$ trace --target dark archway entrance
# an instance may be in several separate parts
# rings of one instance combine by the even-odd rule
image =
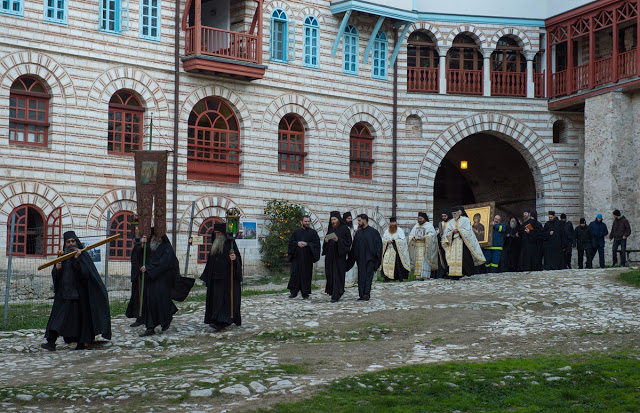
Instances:
[[[434,185],[434,212],[438,218],[441,210],[452,206],[494,201],[496,205],[496,213],[507,219],[511,214],[521,218],[524,208],[536,209],[536,189],[533,175],[525,159],[518,150],[501,138],[486,133],[478,133],[461,140],[444,157],[437,172]],[[461,161],[468,161],[468,169],[462,170],[460,166]]]

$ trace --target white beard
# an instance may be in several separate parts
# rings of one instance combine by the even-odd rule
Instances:
[[[216,237],[213,242],[212,244],[210,253],[211,255],[218,254],[222,253],[224,248],[225,238],[226,237]]]
[[[161,243],[160,241],[156,240],[151,240],[150,243],[150,247],[151,251],[155,251]]]

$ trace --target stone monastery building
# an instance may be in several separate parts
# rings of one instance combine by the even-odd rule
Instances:
[[[412,225],[418,211],[439,215],[440,208],[494,200],[499,213],[521,216],[523,208],[535,208],[544,222],[547,209],[566,213],[575,225],[583,215],[589,222],[600,212],[610,226],[612,210],[621,209],[634,229],[628,248],[637,248],[640,223],[640,115],[639,0],[434,1],[290,0],[2,0],[0,10],[0,222],[8,228],[0,233],[0,244],[7,245],[11,213],[17,214],[15,257],[25,260],[56,254],[61,244],[61,233],[71,228],[83,233],[123,232],[124,239],[109,250],[111,260],[126,260],[132,242],[127,223],[136,210],[133,149],[170,150],[167,183],[167,219],[170,238],[183,258],[192,217],[194,234],[209,234],[214,221],[233,205],[260,225],[267,200],[285,199],[304,206],[318,231],[324,233],[330,210],[366,212],[381,229],[394,214],[403,228]],[[192,250],[194,272],[205,258],[205,245]],[[257,262],[257,250],[246,254]]]

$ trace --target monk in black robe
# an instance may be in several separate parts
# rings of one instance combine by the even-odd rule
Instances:
[[[142,325],[140,303],[140,299],[141,293],[140,289],[142,272],[140,270],[143,264],[142,261],[142,244],[140,238],[136,238],[134,241],[134,245],[130,255],[131,267],[130,275],[131,277],[131,295],[125,312],[126,318],[135,318],[135,321],[129,327],[136,327]]]
[[[52,271],[52,275],[54,287],[54,300],[50,316],[47,325],[45,335],[47,342],[42,344],[42,348],[52,351],[56,351],[56,341],[59,336],[63,337],[66,343],[77,343],[76,350],[87,349],[89,344],[93,342],[97,334],[109,340],[111,336],[110,312],[107,292],[104,284],[91,258],[87,252],[80,252],[83,246],[74,231],[68,231],[63,234],[65,254],[76,251],[76,255],[72,258],[55,265]]]
[[[563,241],[565,238],[563,224],[555,215],[555,211],[548,211],[549,219],[545,224],[543,228],[543,257],[544,261],[543,270],[558,270],[563,268]]]
[[[322,254],[325,256],[325,266],[326,284],[325,293],[331,296],[331,302],[338,302],[344,293],[345,279],[345,274],[347,270],[347,257],[351,248],[352,240],[351,233],[348,227],[342,221],[339,211],[332,211],[330,217],[330,221],[327,235],[324,239]]]
[[[205,268],[200,278],[207,286],[206,302],[204,323],[213,327],[216,331],[220,331],[232,324],[241,326],[241,296],[242,266],[241,255],[234,239],[226,237],[226,223],[215,223],[213,233],[214,237]]]
[[[146,236],[142,236],[142,242],[146,247],[146,257],[144,257],[144,265],[139,269],[143,274],[141,279],[142,297],[142,314],[140,318],[141,323],[145,325],[146,331],[140,334],[141,337],[155,334],[155,327],[160,326],[162,331],[166,331],[172,322],[173,316],[178,310],[171,298],[172,290],[180,277],[178,260],[167,236],[158,237],[152,228],[152,237],[150,242],[146,242]],[[144,248],[136,252],[137,256],[135,259],[143,261],[140,256],[144,254]]]
[[[520,271],[537,271],[541,269],[540,254],[540,241],[542,237],[542,225],[532,217],[530,210],[526,210],[523,214],[523,221],[522,226],[523,228],[521,244],[520,261]]]
[[[438,256],[438,268],[435,277],[432,274],[432,278],[448,278],[448,265],[446,259],[446,253],[441,243],[442,239],[442,235],[446,226],[447,222],[452,218],[452,214],[450,210],[441,210],[441,221],[437,229]]]
[[[358,229],[353,239],[353,245],[350,253],[357,264],[358,274],[358,280],[359,300],[369,301],[370,297],[371,287],[375,271],[380,267],[382,258],[381,256],[382,250],[382,240],[379,232],[368,225],[369,218],[366,214],[357,215]]]
[[[519,264],[523,229],[518,220],[515,216],[512,215],[506,228],[503,249],[503,253],[501,257],[500,272],[515,272],[519,271]]]
[[[297,229],[290,237],[288,248],[288,258],[291,263],[290,274],[290,279],[287,287],[290,291],[290,298],[295,298],[301,291],[303,299],[308,299],[311,292],[311,288],[313,268],[313,264],[319,260],[321,251],[319,238],[317,233],[314,229],[310,228],[311,222],[310,217],[306,215],[302,217],[301,228]]]

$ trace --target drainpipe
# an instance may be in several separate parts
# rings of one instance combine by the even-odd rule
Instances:
[[[172,210],[172,244],[175,252],[177,249],[177,202],[178,198],[177,194],[178,184],[178,143],[179,121],[179,106],[180,58],[180,35],[181,31],[180,22],[180,0],[175,0],[175,6],[174,25],[175,29],[174,40],[174,47],[175,51],[174,56],[174,134],[173,157],[173,171]]]
[[[393,105],[392,138],[392,216],[396,216],[397,205],[397,129],[398,106],[397,102],[398,98],[398,59],[396,58],[394,62],[393,73]],[[396,45],[398,41],[398,28],[394,28],[394,45]]]

